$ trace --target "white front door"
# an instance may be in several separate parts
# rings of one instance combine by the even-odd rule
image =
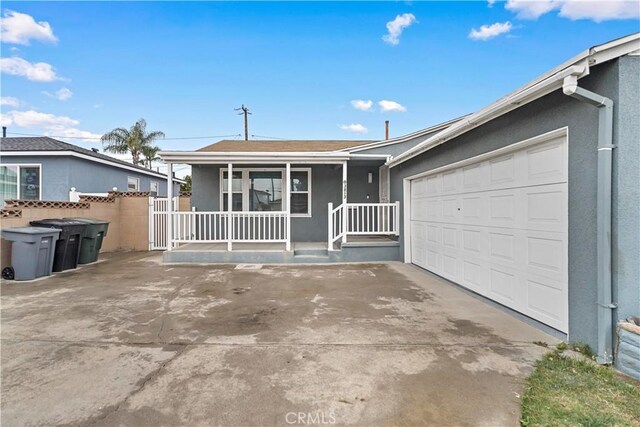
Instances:
[[[524,142],[489,154],[476,161],[451,166],[411,181],[410,221],[411,261],[415,264],[561,331],[568,332],[568,196],[567,139],[565,133],[539,143]]]

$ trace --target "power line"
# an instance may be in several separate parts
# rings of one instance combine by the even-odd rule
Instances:
[[[25,136],[35,136],[42,137],[61,138],[72,139],[93,140],[100,140],[100,137],[78,137],[74,136],[54,135],[35,134],[25,133],[7,132],[7,134]],[[219,135],[201,136],[179,137],[174,137],[164,138],[161,140],[187,140],[202,139],[219,138],[236,137],[240,137],[242,134],[229,134],[227,135]]]
[[[289,138],[274,137],[259,135],[252,134],[251,136],[255,138],[255,137],[268,139],[281,140],[289,140]]]

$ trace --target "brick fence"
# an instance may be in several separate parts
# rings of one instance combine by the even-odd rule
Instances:
[[[4,208],[0,209],[1,227],[6,228],[28,226],[31,221],[49,218],[84,217],[106,220],[110,223],[107,235],[103,243],[101,252],[106,252],[118,250],[137,250],[144,251],[148,250],[149,240],[149,193],[143,192],[110,192],[108,196],[80,196],[80,202],[56,201],[7,200]],[[11,252],[11,243],[2,239],[0,249],[1,253],[0,262],[2,268],[10,264]],[[179,200],[179,210],[190,210],[190,200],[189,196],[181,194]]]

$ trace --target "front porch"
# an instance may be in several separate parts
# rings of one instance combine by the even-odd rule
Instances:
[[[399,243],[395,236],[383,235],[353,235],[348,242],[334,244],[334,250],[329,250],[327,242],[292,242],[290,251],[286,247],[286,243],[278,242],[263,242],[237,243],[233,244],[233,249],[229,251],[226,242],[203,243],[199,242],[188,243],[177,246],[171,251],[164,252],[163,259],[165,263],[237,263],[260,264],[283,263],[287,264],[300,263],[326,263],[391,261],[399,259]]]
[[[166,262],[217,263],[225,262],[252,263],[336,262],[397,260],[399,251],[397,239],[399,235],[399,203],[386,203],[388,192],[388,174],[383,171],[387,156],[352,154],[345,152],[315,153],[263,153],[232,154],[208,152],[174,155],[163,154],[172,170],[172,160],[183,159],[192,165],[192,211],[184,212],[167,211],[166,252],[163,257]]]

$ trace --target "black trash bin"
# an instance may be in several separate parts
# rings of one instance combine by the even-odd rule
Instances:
[[[86,264],[96,262],[102,245],[103,240],[107,233],[109,222],[102,220],[90,218],[81,218],[63,218],[66,220],[71,220],[80,222],[86,224],[85,234],[83,235],[79,258],[79,264]]]
[[[44,220],[33,221],[29,224],[38,227],[55,228],[61,230],[59,238],[56,243],[53,267],[53,272],[58,272],[70,269],[73,269],[77,267],[82,238],[85,233],[85,229],[86,225],[78,221],[58,219],[42,219]]]

